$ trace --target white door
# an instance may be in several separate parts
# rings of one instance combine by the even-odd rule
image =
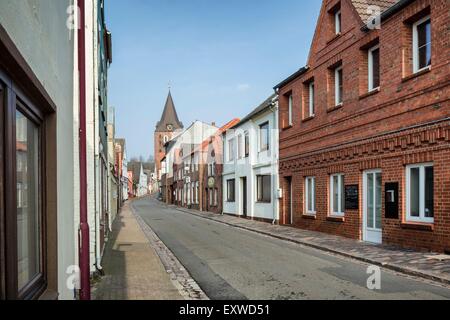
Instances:
[[[364,197],[363,229],[363,240],[369,242],[378,244],[382,244],[382,176],[380,170],[375,170],[373,171],[368,171],[364,173]]]

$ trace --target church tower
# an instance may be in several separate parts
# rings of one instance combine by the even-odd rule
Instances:
[[[161,163],[160,162],[165,155],[165,149],[164,147],[165,143],[171,140],[175,132],[184,129],[183,124],[179,120],[170,90],[169,92],[161,119],[157,124],[154,135],[154,149],[155,166],[158,179],[160,178]]]

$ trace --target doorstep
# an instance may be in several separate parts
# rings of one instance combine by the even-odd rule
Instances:
[[[310,247],[331,253],[354,259],[370,264],[380,266],[398,272],[438,282],[446,285],[450,285],[450,256],[429,252],[423,252],[406,249],[396,246],[371,244],[338,236],[286,226],[274,225],[258,221],[243,219],[237,216],[221,215],[189,209],[182,208],[171,205],[170,207],[183,212],[238,228]]]

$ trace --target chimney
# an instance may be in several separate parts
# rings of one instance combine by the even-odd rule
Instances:
[[[216,122],[212,122],[212,124],[211,125],[215,127],[216,127]]]

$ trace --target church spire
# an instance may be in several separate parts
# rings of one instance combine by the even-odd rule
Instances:
[[[170,88],[169,84],[169,92],[161,119],[157,124],[156,128],[156,132],[161,132],[174,131],[179,129],[183,129],[183,124],[179,120],[175,107]]]

